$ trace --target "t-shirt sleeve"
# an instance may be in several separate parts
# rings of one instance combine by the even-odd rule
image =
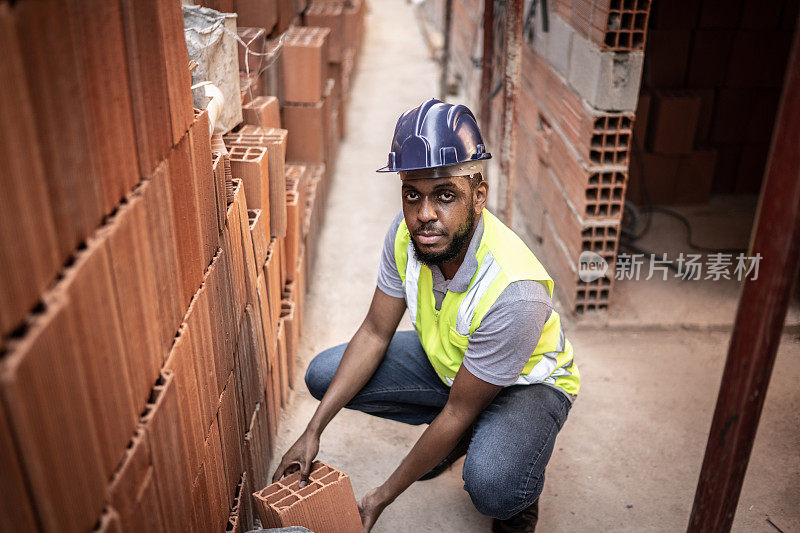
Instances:
[[[545,324],[554,306],[545,286],[536,281],[527,280],[510,283],[483,317],[480,325],[471,336],[463,361],[465,368],[476,377],[494,385],[507,386],[514,384],[538,343]]]
[[[390,296],[397,298],[404,298],[405,293],[402,281],[397,269],[394,255],[395,239],[398,228],[403,218],[402,210],[395,218],[386,234],[382,250],[377,281],[377,286],[381,291]]]

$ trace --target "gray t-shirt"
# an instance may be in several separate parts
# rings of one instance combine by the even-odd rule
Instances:
[[[485,315],[480,325],[470,337],[463,364],[475,377],[496,385],[505,386],[514,384],[538,343],[544,326],[553,308],[553,304],[545,286],[538,281],[524,280],[509,284]],[[438,309],[447,291],[464,292],[478,267],[475,251],[480,242],[483,232],[483,217],[481,217],[470,242],[466,257],[452,280],[446,280],[438,267],[432,267],[433,290]],[[397,230],[403,218],[402,211],[395,218],[385,237],[377,282],[378,288],[387,295],[398,298],[404,298],[405,292],[394,258],[394,243]]]

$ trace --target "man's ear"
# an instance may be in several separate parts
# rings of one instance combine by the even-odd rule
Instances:
[[[475,214],[479,214],[485,206],[488,198],[488,184],[480,175],[480,182],[475,188],[473,192],[473,202],[474,210]]]

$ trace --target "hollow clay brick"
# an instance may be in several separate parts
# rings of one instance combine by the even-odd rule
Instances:
[[[207,109],[197,113],[197,114],[189,132],[191,147],[194,187],[196,194],[195,198],[202,249],[201,264],[204,269],[207,267],[219,244],[219,233],[220,229],[217,222],[216,196],[212,164],[212,159],[209,132],[209,119]]]
[[[0,530],[7,531],[33,531],[39,529],[33,505],[26,486],[26,480],[19,454],[15,446],[13,436],[4,407],[0,402],[0,470],[4,473],[0,478],[0,491],[4,496],[0,502]]]
[[[192,339],[192,333],[187,327],[182,327],[175,339],[175,342],[163,369],[172,372],[174,384],[177,393],[181,419],[181,425],[189,461],[190,471],[194,472],[198,469],[202,459],[201,455],[205,431],[201,410],[199,391],[200,390],[195,369],[195,358],[200,355],[195,354]]]
[[[238,406],[234,373],[231,372],[221,395],[217,415],[221,445],[222,459],[225,475],[224,484],[228,503],[234,498],[237,485],[240,481],[240,475],[243,470],[242,451],[242,445],[244,436],[238,422]]]
[[[266,42],[267,31],[262,27],[243,27],[241,19],[237,19],[237,34],[246,46],[242,45],[241,43],[237,45],[238,53],[238,63],[240,71],[260,71],[266,62],[266,56],[262,55],[267,51]],[[249,49],[250,53],[246,54]]]
[[[358,509],[350,480],[346,474],[319,461],[315,461],[312,466],[308,486],[299,488],[300,473],[296,472],[254,493],[255,506],[264,527],[271,528],[299,525],[319,533],[340,533],[360,531],[362,526]]]
[[[263,267],[266,257],[266,250],[268,243],[268,239],[261,209],[253,209],[248,211],[249,226],[252,238],[254,250],[255,262],[257,268]]]
[[[329,28],[302,27],[292,27],[286,33],[282,54],[283,74],[283,97],[286,102],[301,103],[313,103],[322,100],[327,78],[327,66],[329,59],[328,42],[330,32]]]
[[[152,461],[144,430],[141,426],[134,435],[116,472],[109,482],[107,492],[107,501],[119,513],[121,530],[126,533],[163,530],[163,522],[161,504],[154,482]]]
[[[3,273],[0,279],[0,336],[4,337],[21,324],[26,314],[36,305],[42,292],[52,282],[66,257],[60,250],[61,243],[57,242],[55,227],[40,143],[35,129],[33,105],[25,81],[24,65],[16,35],[12,11],[7,3],[0,6],[0,47],[4,52],[4,61],[0,62],[0,76],[5,82],[4,87],[5,97],[0,100],[0,119],[6,124],[14,124],[14,135],[6,135],[0,146],[0,160],[3,166],[2,177],[3,193],[0,197],[0,263]]]
[[[243,186],[240,180],[233,180],[234,189],[233,200],[228,207],[226,225],[223,234],[223,240],[225,256],[229,267],[229,273],[232,283],[234,298],[234,315],[236,324],[238,324],[244,312],[244,306],[247,301],[247,287],[245,279],[245,269],[243,244],[241,236],[241,225],[239,204],[244,201]]]
[[[281,259],[279,242],[275,239],[272,239],[268,250],[268,262],[269,268],[265,270],[267,276],[268,289],[268,293],[270,301],[270,312],[274,322],[275,331],[277,336],[277,326],[280,314],[280,301],[282,297],[281,293],[283,284],[280,271]],[[272,258],[271,262],[269,257]]]
[[[107,249],[101,239],[90,239],[86,249],[78,253],[74,263],[65,271],[64,277],[54,290],[67,302],[67,312],[73,318],[78,369],[84,378],[89,401],[90,419],[96,426],[105,478],[110,478],[118,464],[137,424],[144,398],[134,400],[130,385],[128,365],[122,364],[130,355],[124,344]]]
[[[312,2],[304,14],[305,25],[313,27],[324,27],[330,29],[328,41],[328,61],[331,63],[338,63],[342,61],[345,35],[345,19],[342,4],[332,4],[328,3]]]
[[[295,303],[290,299],[284,299],[282,302],[282,308],[281,319],[284,325],[284,331],[286,352],[287,366],[288,384],[290,388],[294,389],[294,385],[295,359],[297,354],[298,340],[298,333],[297,322],[295,316]]]
[[[235,0],[234,4],[237,15],[238,13],[237,25],[242,26],[263,29],[269,34],[277,22],[278,18],[277,4],[276,0]],[[240,68],[244,68],[240,62]]]
[[[650,130],[649,147],[654,152],[662,154],[688,154],[692,152],[701,105],[701,99],[697,94],[685,91],[658,91],[654,93],[650,120]]]
[[[267,149],[269,169],[269,204],[270,236],[281,236],[285,235],[286,214],[284,205],[285,199],[285,169],[287,134],[287,130],[272,128],[259,128],[257,135],[229,134],[224,137],[226,144],[237,153],[244,153],[244,147],[263,147]]]
[[[253,517],[252,512],[251,494],[248,481],[247,472],[243,472],[240,476],[235,490],[235,494],[231,505],[231,509],[226,530],[232,533],[238,532],[242,533],[249,531],[253,528]]]
[[[122,15],[127,58],[128,73],[130,78],[134,124],[138,147],[140,175],[147,176],[166,155],[174,144],[170,104],[170,89],[168,67],[160,20],[160,3],[156,0],[121,0]]]
[[[277,345],[273,321],[269,311],[269,305],[264,272],[259,273],[258,284],[258,291],[266,349],[266,406],[269,429],[269,433],[272,437],[276,435],[280,404],[280,377],[278,364]]]
[[[135,140],[129,76],[126,69],[119,66],[126,64],[126,56],[120,4],[118,0],[111,1],[69,2],[70,22],[79,38],[81,60],[83,61],[88,100],[90,132],[93,150],[96,154],[99,174],[102,184],[102,204],[104,213],[110,213],[139,180],[136,139]]]
[[[172,136],[172,145],[177,144],[189,128],[194,119],[191,85],[191,74],[188,68],[189,58],[184,32],[184,22],[182,9],[177,2],[159,2],[159,24],[164,45],[164,49]]]
[[[158,304],[159,341],[164,353],[168,353],[174,337],[188,306],[188,300],[184,302],[182,295],[182,283],[178,259],[178,245],[176,241],[171,194],[168,179],[168,168],[165,161],[156,168],[147,185],[142,190],[142,199],[145,208],[148,239],[152,255],[154,276],[158,285]]]
[[[254,485],[261,486],[268,482],[270,461],[270,443],[267,426],[266,412],[261,403],[256,406],[251,419],[248,431],[245,436],[245,445],[248,467],[248,477],[252,477],[254,481]]]
[[[289,397],[288,358],[286,347],[286,337],[285,326],[283,318],[280,318],[278,323],[277,334],[277,339],[279,366],[280,378],[281,406],[284,407],[288,404]]]
[[[164,525],[167,530],[175,531],[180,530],[187,521],[191,512],[189,497],[191,486],[190,466],[184,436],[181,430],[180,417],[177,391],[174,385],[173,374],[168,371],[162,371],[161,376],[153,388],[150,398],[151,407],[141,419],[147,438],[153,465],[154,481],[159,494],[162,506]],[[169,497],[162,496],[169,493]]]
[[[165,356],[165,348],[159,343],[158,300],[152,257],[148,241],[144,205],[141,196],[133,195],[128,203],[123,205],[109,222],[98,234],[107,248],[125,350],[125,363],[128,367],[129,382],[136,412],[141,412],[146,397],[157,377]]]
[[[91,118],[89,97],[80,45],[74,32],[64,28],[70,22],[70,7],[65,2],[49,1],[35,4],[16,3],[12,10],[17,40],[24,73],[19,83],[28,82],[25,91],[37,97],[31,109],[33,122],[41,149],[45,180],[55,222],[56,242],[60,263],[64,261],[89,234],[101,223],[103,216],[102,187],[89,124]]]
[[[204,286],[208,302],[212,348],[217,386],[217,390],[223,390],[228,376],[233,369],[233,354],[235,343],[236,321],[234,314],[230,279],[226,270],[226,264],[223,256],[223,252],[220,248],[213,259],[211,264],[207,270],[204,282]]]
[[[284,250],[286,258],[285,262],[287,266],[286,271],[286,280],[293,281],[296,269],[298,252],[300,243],[300,238],[299,201],[296,192],[292,191],[287,193],[286,207],[287,213],[287,232],[284,241]]]
[[[182,294],[185,307],[188,303],[201,283],[204,267],[202,258],[204,253],[200,228],[199,215],[196,202],[197,192],[194,185],[190,138],[187,134],[181,141],[170,153],[168,161],[168,173],[170,186],[176,242],[178,247],[178,263],[182,280]]]
[[[190,333],[193,346],[195,371],[197,380],[203,428],[208,428],[215,416],[219,395],[213,349],[213,341],[211,333],[211,327],[208,292],[205,284],[198,292],[192,302],[186,316],[186,328]]]
[[[278,99],[274,96],[258,96],[252,101],[242,106],[243,117],[245,124],[253,125],[263,128],[280,128],[280,111]]]
[[[89,530],[103,507],[105,479],[99,444],[91,418],[85,382],[79,370],[77,347],[74,342],[75,331],[64,301],[51,298],[44,310],[28,317],[26,334],[9,342],[6,355],[0,363],[0,391],[5,405],[8,425],[20,455],[20,464],[24,472],[41,528],[48,531],[65,530]]]
[[[211,426],[209,434],[206,440],[204,465],[206,471],[209,507],[209,524],[212,531],[222,531],[226,524],[229,507],[229,495],[225,485],[226,481],[219,426],[216,418]]]
[[[268,157],[266,148],[254,147],[232,147],[230,151],[231,167],[234,178],[243,180],[247,208],[252,209],[257,208],[269,213],[269,174]]]

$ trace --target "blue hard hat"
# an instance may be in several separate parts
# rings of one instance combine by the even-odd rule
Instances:
[[[397,123],[391,145],[391,151],[388,155],[388,164],[376,172],[393,172],[429,169],[473,161],[491,159],[491,154],[487,153],[475,117],[466,106],[445,103],[433,98],[402,114]]]

